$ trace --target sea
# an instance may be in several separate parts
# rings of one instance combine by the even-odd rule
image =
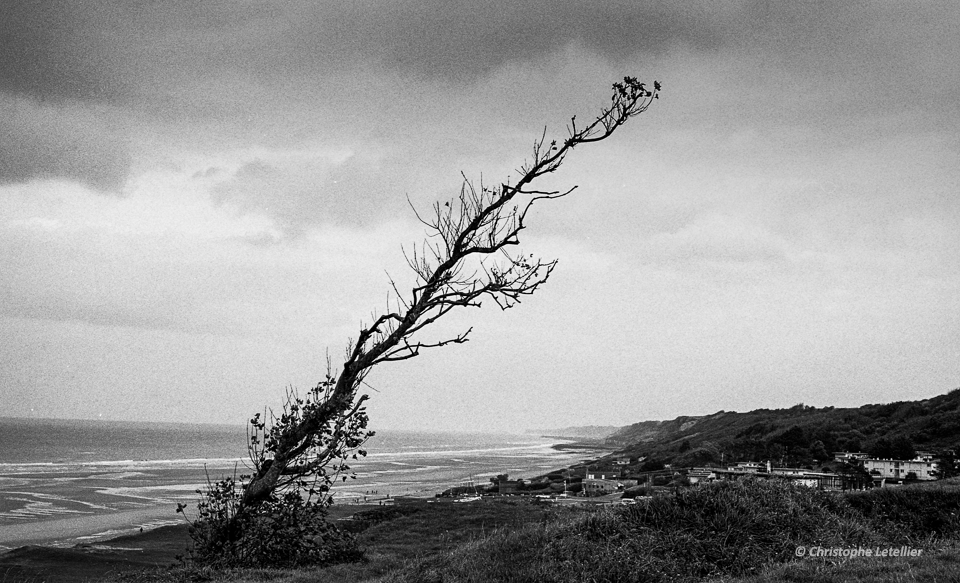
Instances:
[[[246,428],[241,426],[100,421],[0,418],[0,552],[33,543],[62,548],[82,543],[94,544],[114,537],[186,521],[175,509],[178,503],[188,504],[187,516],[198,500],[197,490],[222,477],[250,473],[246,449]],[[513,478],[535,476],[579,462],[588,452],[553,448],[561,440],[530,435],[404,431],[380,431],[363,446],[369,454],[350,465],[356,477],[337,483],[334,492],[335,504],[383,504],[395,496],[431,497],[451,486],[488,483],[490,477],[507,472]]]

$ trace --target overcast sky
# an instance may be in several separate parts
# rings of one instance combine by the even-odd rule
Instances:
[[[605,103],[611,83],[628,74],[664,85],[660,100],[607,141],[575,150],[551,183],[580,187],[572,196],[540,206],[528,222],[523,250],[560,263],[544,290],[505,313],[492,304],[451,316],[424,341],[474,326],[471,342],[379,368],[369,377],[371,428],[499,430],[629,422],[797,404],[847,406],[931,397],[960,386],[960,16],[956,2],[766,2],[506,1],[219,2],[111,2],[5,2],[0,10],[0,381],[3,415],[233,423],[278,402],[286,385],[307,389],[323,376],[327,351],[338,362],[348,339],[386,303],[389,272],[404,288],[413,283],[400,250],[423,237],[406,199],[421,207],[457,194],[461,171],[474,179],[507,180],[542,132],[562,139],[569,116],[586,119]]]

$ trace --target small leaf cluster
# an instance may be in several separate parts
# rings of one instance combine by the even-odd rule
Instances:
[[[622,99],[627,99],[633,97],[637,97],[642,99],[651,98],[658,99],[658,94],[661,88],[659,81],[654,81],[654,91],[646,90],[646,84],[638,81],[635,77],[626,76],[622,82],[613,83],[614,99],[618,97]]]
[[[367,429],[369,420],[362,396],[353,409],[343,409],[332,415],[323,415],[323,409],[328,406],[338,379],[329,370],[326,377],[301,398],[293,389],[288,390],[286,402],[279,415],[270,415],[269,421],[258,413],[250,421],[248,452],[253,468],[258,474],[282,457],[284,478],[278,481],[275,489],[278,494],[291,489],[306,494],[308,500],[315,500],[324,506],[332,503],[331,486],[336,482],[356,477],[348,462],[365,456],[367,452],[361,446],[376,433]],[[314,430],[301,435],[297,432],[308,420],[324,419]],[[294,456],[285,455],[293,450]]]

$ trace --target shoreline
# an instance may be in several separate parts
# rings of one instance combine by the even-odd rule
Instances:
[[[5,525],[0,532],[0,555],[25,546],[41,546],[55,548],[65,548],[79,544],[92,544],[121,536],[142,532],[146,532],[178,523],[186,523],[182,516],[177,514],[173,505],[163,504],[135,510],[124,510],[108,513],[83,515],[31,521],[20,524]]]
[[[580,442],[569,442],[567,443],[559,443],[551,445],[550,448],[559,451],[577,450],[578,451],[601,451],[605,452],[614,451],[618,448],[600,443]]]
[[[0,555],[31,544],[64,549],[80,544],[94,544],[123,535],[135,534],[185,522],[184,516],[175,512],[177,502],[187,502],[191,508],[196,500],[193,491],[209,478],[209,469],[152,467],[150,461],[137,462],[136,471],[121,467],[106,469],[66,466],[67,472],[14,472],[4,475],[6,494],[11,502],[4,512],[10,516],[23,509],[30,518],[0,521]],[[592,445],[563,443],[557,441],[519,447],[478,449],[465,456],[463,449],[430,451],[429,457],[420,452],[390,452],[388,459],[376,458],[358,469],[359,479],[342,485],[334,506],[355,512],[367,504],[377,505],[388,497],[398,496],[428,498],[467,479],[481,479],[501,473],[535,476],[576,464],[584,450],[598,450]]]

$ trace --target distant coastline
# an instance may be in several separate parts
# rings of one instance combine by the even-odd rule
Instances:
[[[585,451],[593,450],[598,451],[614,451],[616,447],[599,442],[585,441],[571,441],[564,443],[558,443],[551,445],[551,448],[560,451],[576,450]],[[544,435],[543,437],[549,439],[568,439],[557,436]]]

